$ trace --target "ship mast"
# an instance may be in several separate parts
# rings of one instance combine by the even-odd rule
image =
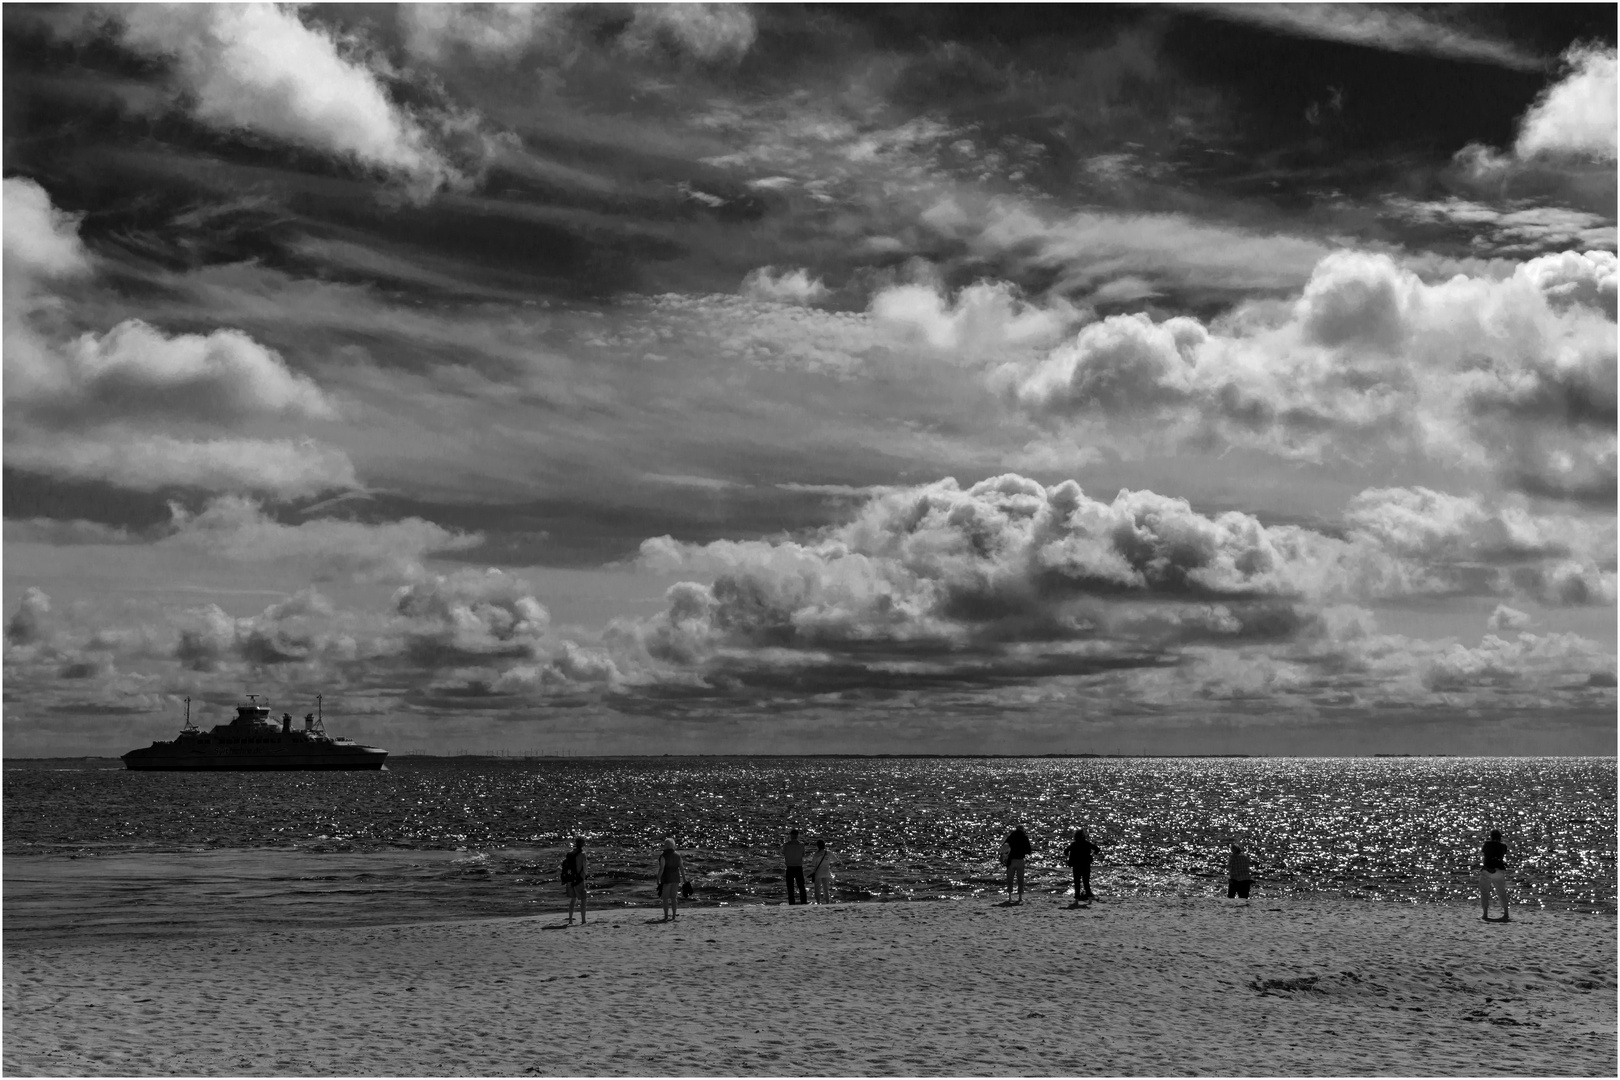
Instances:
[[[181,732],[195,732],[197,729],[193,726],[190,715],[191,709],[191,699],[188,695],[184,700],[186,708],[185,722]]]

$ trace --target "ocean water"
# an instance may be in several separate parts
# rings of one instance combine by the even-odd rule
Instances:
[[[380,773],[157,773],[124,771],[115,760],[6,762],[4,773],[4,917],[12,940],[510,915],[559,909],[557,862],[570,835],[587,837],[594,906],[652,903],[651,869],[662,836],[677,840],[703,903],[768,903],[783,898],[778,850],[790,826],[827,841],[839,861],[836,889],[840,901],[988,899],[1001,885],[998,848],[1010,826],[1021,821],[1037,846],[1026,879],[1035,893],[1062,896],[1071,881],[1060,852],[1079,825],[1103,848],[1092,877],[1098,896],[1223,895],[1226,844],[1238,838],[1256,861],[1257,896],[1333,895],[1376,901],[1423,902],[1472,900],[1480,844],[1491,827],[1503,830],[1517,903],[1612,913],[1616,900],[1616,764],[1613,758],[1123,759],[838,758],[638,758],[553,760],[396,758]]]

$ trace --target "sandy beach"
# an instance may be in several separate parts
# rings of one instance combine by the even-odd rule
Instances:
[[[563,927],[560,916],[4,947],[4,1070],[11,1075],[555,1075],[1144,1074],[1613,1075],[1616,1070],[1616,917],[1519,908],[1511,924],[1482,923],[1474,907],[1323,900],[1228,906],[1216,899],[1126,899],[1075,911],[1046,895],[1013,908],[986,901],[690,909],[669,925],[652,909],[601,910],[586,926]]]

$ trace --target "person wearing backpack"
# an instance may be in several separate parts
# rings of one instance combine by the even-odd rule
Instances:
[[[565,892],[569,899],[568,922],[572,926],[574,907],[577,900],[579,907],[581,926],[586,922],[586,861],[583,849],[584,841],[582,837],[577,836],[573,838],[574,849],[563,857],[560,868],[560,878],[565,887]]]

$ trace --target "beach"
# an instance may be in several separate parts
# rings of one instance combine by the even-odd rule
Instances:
[[[666,924],[655,907],[603,909],[571,928],[555,910],[538,916],[321,929],[5,943],[3,1068],[10,1075],[925,1075],[957,1074],[1612,1075],[1616,1072],[1616,916],[1518,907],[1510,924],[1480,922],[1477,906],[1326,899],[1255,900],[1246,907],[1209,897],[1133,897],[1070,910],[1065,899],[1043,894],[1011,907],[990,900],[788,906],[693,907]]]

